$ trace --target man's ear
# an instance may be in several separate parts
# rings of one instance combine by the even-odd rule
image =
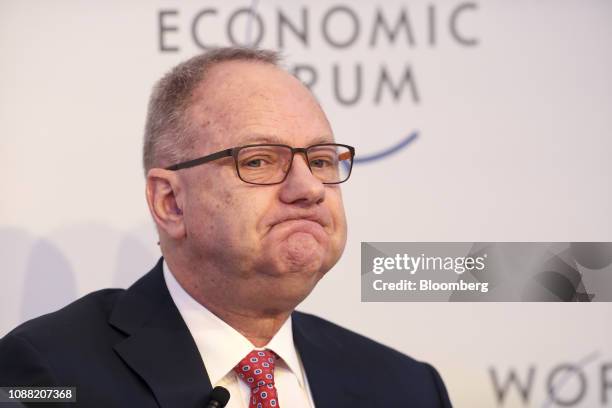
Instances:
[[[185,237],[186,233],[182,207],[183,201],[182,196],[183,190],[181,181],[176,172],[158,168],[153,168],[147,173],[146,182],[146,196],[148,205],[153,218],[159,229],[164,231],[168,236],[174,239],[181,239]]]

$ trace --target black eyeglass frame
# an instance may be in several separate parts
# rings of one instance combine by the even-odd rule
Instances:
[[[164,169],[174,171],[189,168],[227,157],[233,157],[237,175],[245,183],[257,185],[274,185],[283,183],[291,170],[295,153],[303,153],[310,171],[312,171],[308,157],[308,150],[315,147],[328,146],[338,146],[347,148],[350,153],[350,165],[347,176],[344,180],[337,182],[321,182],[324,184],[340,184],[348,180],[351,175],[355,153],[355,148],[346,144],[330,143],[321,143],[302,148],[295,148],[288,145],[280,144],[253,144],[234,147],[226,149],[201,157],[176,164]],[[245,148],[256,147],[283,147],[291,150],[291,158],[286,172],[282,180],[274,183],[256,183],[244,180],[241,175],[238,166],[238,155],[240,151]]]

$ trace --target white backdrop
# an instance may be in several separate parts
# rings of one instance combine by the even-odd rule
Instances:
[[[172,66],[198,52],[198,44],[228,45],[227,28],[238,42],[260,37],[262,47],[282,48],[289,68],[300,65],[303,80],[318,79],[312,86],[332,122],[338,141],[357,146],[359,159],[368,159],[404,141],[407,145],[392,154],[356,165],[351,180],[343,188],[349,225],[349,240],[343,258],[299,309],[318,314],[436,366],[444,378],[454,404],[459,407],[523,406],[518,388],[513,385],[499,402],[491,371],[502,384],[513,371],[527,390],[526,406],[562,406],[548,401],[548,385],[554,386],[553,397],[569,406],[597,407],[612,403],[612,306],[608,304],[478,304],[360,303],[360,241],[612,241],[612,75],[612,2],[604,0],[436,1],[335,2],[331,1],[63,1],[3,0],[0,4],[0,218],[0,336],[23,321],[55,309],[88,292],[107,287],[127,287],[153,265],[159,255],[155,233],[146,208],[140,154],[146,104],[152,83]],[[377,103],[376,96],[383,72],[401,91],[394,97],[389,83],[383,83]],[[241,10],[255,6],[262,24]],[[333,91],[337,86],[342,98],[355,100],[343,105]],[[361,69],[361,92],[355,78]]]

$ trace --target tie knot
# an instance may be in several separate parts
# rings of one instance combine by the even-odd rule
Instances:
[[[273,351],[267,350],[253,350],[234,367],[234,370],[243,381],[252,389],[257,387],[261,387],[265,385],[270,385],[270,389],[274,384],[274,368],[276,355]]]

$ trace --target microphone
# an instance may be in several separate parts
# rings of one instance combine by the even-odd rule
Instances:
[[[225,407],[228,402],[230,398],[230,392],[225,388],[220,386],[216,386],[212,391],[210,395],[210,399],[206,408],[220,408]]]

